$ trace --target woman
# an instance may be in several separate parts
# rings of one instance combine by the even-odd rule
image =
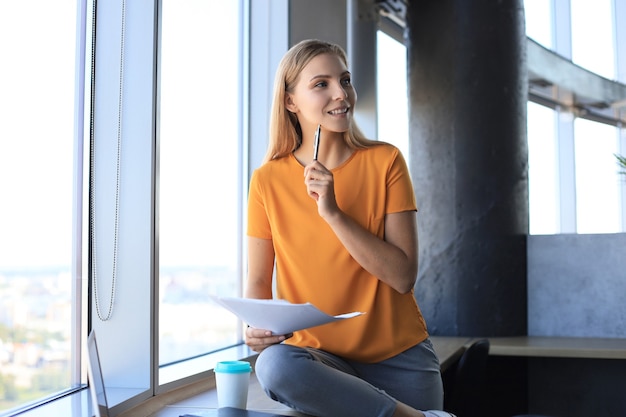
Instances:
[[[254,172],[251,180],[248,211],[249,269],[245,295],[249,298],[268,299],[273,297],[273,272],[276,265],[276,297],[295,303],[309,302],[328,314],[335,315],[355,311],[367,312],[361,316],[284,335],[275,335],[264,329],[246,328],[246,344],[260,354],[256,363],[257,378],[270,397],[306,414],[343,417],[356,416],[451,416],[441,411],[417,411],[442,408],[443,397],[439,362],[429,340],[425,323],[413,295],[418,263],[417,248],[416,203],[407,167],[401,153],[392,145],[365,139],[353,120],[357,94],[351,82],[345,53],[339,46],[317,40],[307,40],[296,45],[284,55],[277,71],[270,125],[270,142],[264,164]],[[314,160],[314,136],[319,125],[321,129],[318,158]]]

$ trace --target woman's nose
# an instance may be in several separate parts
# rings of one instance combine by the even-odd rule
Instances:
[[[344,99],[348,97],[348,93],[344,87],[340,84],[338,84],[334,90],[334,98],[339,99]]]

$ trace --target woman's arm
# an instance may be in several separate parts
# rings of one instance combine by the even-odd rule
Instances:
[[[248,276],[247,283],[244,294],[246,298],[267,299],[272,299],[272,280],[275,254],[272,240],[250,237],[248,237]]]
[[[416,281],[418,265],[418,246],[416,214],[413,210],[385,215],[385,232],[384,241],[358,224],[343,212],[338,212],[326,219],[337,236],[352,256],[362,267],[382,281],[401,293],[407,293],[413,289]]]
[[[248,278],[245,293],[245,298],[268,299],[272,299],[272,280],[274,264],[274,252],[272,240],[248,237]],[[249,327],[245,331],[246,343],[253,351],[260,352],[270,345],[280,343],[292,335],[272,335],[271,331]]]
[[[333,174],[318,162],[314,161],[305,168],[305,182],[308,194],[317,201],[318,212],[325,220],[351,255],[362,267],[382,281],[401,293],[406,293],[412,290],[416,281],[418,265],[418,245],[416,211],[409,211],[387,214],[385,218],[385,239],[381,239],[360,225],[338,207],[335,199]]]

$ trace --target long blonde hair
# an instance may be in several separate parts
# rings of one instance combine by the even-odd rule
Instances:
[[[315,39],[302,41],[290,48],[280,62],[275,76],[273,100],[270,118],[269,145],[264,162],[284,157],[290,154],[300,146],[302,134],[296,115],[287,110],[285,106],[285,97],[287,92],[292,92],[302,70],[313,58],[321,54],[333,54],[340,58],[344,64],[348,66],[346,52],[338,45]],[[366,138],[353,120],[348,130],[344,134],[344,140],[351,149],[365,148],[381,143]]]

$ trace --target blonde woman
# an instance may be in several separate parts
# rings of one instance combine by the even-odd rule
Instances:
[[[361,316],[284,335],[274,335],[265,329],[246,328],[246,344],[259,353],[256,364],[257,378],[270,397],[306,414],[322,417],[408,416],[427,417],[452,415],[441,410],[443,399],[439,361],[428,338],[427,328],[413,294],[418,264],[418,246],[415,197],[406,164],[399,150],[391,145],[366,139],[353,121],[357,95],[351,81],[345,53],[339,46],[318,40],[306,40],[292,47],[282,59],[276,74],[268,151],[263,165],[253,173],[249,195],[248,220],[248,277],[245,294],[247,298],[267,299],[275,297],[297,303],[310,302],[328,314],[335,315],[355,311],[367,312]],[[320,125],[319,149],[314,152],[315,136]],[[274,266],[277,293],[273,295]]]

